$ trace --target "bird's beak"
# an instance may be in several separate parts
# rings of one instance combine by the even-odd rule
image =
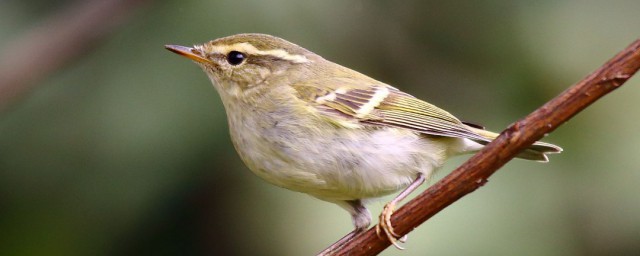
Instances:
[[[203,56],[200,50],[194,48],[177,45],[165,45],[165,48],[175,53],[183,56],[193,60],[200,63],[211,63],[211,61]]]

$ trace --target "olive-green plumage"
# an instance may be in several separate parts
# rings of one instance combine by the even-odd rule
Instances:
[[[188,47],[168,45],[168,49],[191,59],[201,66],[211,79],[225,106],[233,143],[242,159],[252,171],[262,178],[278,186],[309,194],[320,199],[338,204],[350,212],[357,232],[369,226],[371,218],[363,204],[366,200],[386,195],[422,181],[440,167],[447,158],[455,155],[474,152],[495,138],[497,134],[466,124],[444,110],[367,76],[329,61],[299,46],[279,38],[262,34],[241,34],[213,40],[205,44]],[[548,161],[546,154],[561,152],[561,148],[548,143],[536,142],[517,157],[544,162]],[[389,219],[395,199],[382,215],[382,229],[395,245],[395,237]]]

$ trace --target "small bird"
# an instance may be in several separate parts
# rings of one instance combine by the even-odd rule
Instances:
[[[481,127],[463,122],[447,112],[396,88],[328,60],[304,48],[280,38],[264,34],[237,34],[190,47],[166,44],[166,49],[195,61],[209,77],[221,98],[226,111],[231,138],[234,146],[243,161],[254,174],[273,184],[291,190],[308,194],[319,199],[339,205],[350,213],[355,230],[342,239],[347,240],[366,229],[371,224],[371,215],[365,206],[368,201],[406,189],[384,207],[377,228],[378,234],[383,233],[397,248],[400,237],[394,231],[389,218],[398,203],[419,186],[451,156],[476,152],[499,135]],[[537,142],[516,156],[523,159],[548,162],[547,153],[559,153],[563,149],[552,144]]]

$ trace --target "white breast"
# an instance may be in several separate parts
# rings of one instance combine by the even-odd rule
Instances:
[[[230,128],[234,144],[242,159],[254,173],[271,183],[294,191],[303,192],[328,201],[347,200],[378,197],[394,192],[405,187],[414,180],[419,171],[429,176],[447,158],[446,146],[455,138],[428,139],[414,132],[398,128],[356,129],[341,128],[330,124],[317,123],[309,120],[292,120],[287,113],[266,114],[259,111],[248,111],[228,111]],[[302,123],[316,123],[310,127],[302,125]]]

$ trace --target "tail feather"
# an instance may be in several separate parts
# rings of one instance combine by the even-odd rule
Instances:
[[[551,154],[558,153],[562,152],[562,148],[553,144],[537,141],[529,147],[516,156],[518,158],[542,162],[548,162],[547,154]],[[474,127],[470,126],[468,128],[487,140],[473,140],[479,143],[485,145],[496,138],[499,134]]]

